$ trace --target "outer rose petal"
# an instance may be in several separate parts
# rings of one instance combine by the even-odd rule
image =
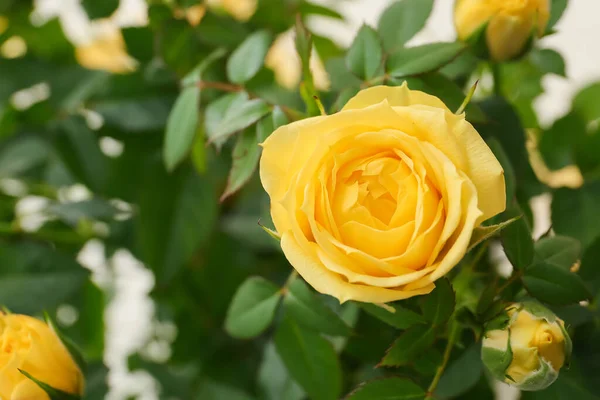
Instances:
[[[406,83],[399,87],[378,86],[366,89],[360,92],[346,104],[342,111],[365,108],[387,100],[392,107],[411,106],[420,104],[448,111],[445,118],[452,120],[454,142],[450,141],[447,132],[426,131],[428,136],[424,138],[443,152],[459,167],[464,164],[463,172],[472,180],[477,190],[479,201],[478,205],[483,214],[479,222],[490,218],[504,211],[506,205],[504,172],[500,164],[485,142],[473,127],[461,116],[454,116],[438,98],[419,91],[410,91]],[[422,122],[423,125],[431,124],[431,120]],[[415,115],[417,114],[408,110],[407,115]]]
[[[494,10],[495,9],[484,1],[478,0],[456,0],[454,19],[458,36],[460,40],[465,40],[468,38],[492,17]]]
[[[295,268],[302,277],[314,288],[321,293],[330,295],[336,297],[342,303],[348,300],[352,300],[371,303],[385,303],[404,299],[415,296],[429,293],[433,290],[435,286],[431,284],[419,289],[409,291],[400,289],[393,289],[357,284],[352,284],[345,281],[338,275],[324,268],[316,255],[317,244],[313,243],[308,243],[312,247],[309,252],[300,247],[296,240],[291,232],[287,232],[282,235],[281,244],[283,250],[288,260]]]
[[[14,389],[11,395],[10,400],[50,400],[48,395],[34,382],[26,378],[27,379],[20,382]]]

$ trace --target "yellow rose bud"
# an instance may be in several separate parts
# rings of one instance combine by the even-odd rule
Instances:
[[[487,331],[482,343],[482,360],[494,377],[522,390],[541,390],[547,387],[555,381],[559,372],[570,356],[572,349],[571,341],[564,327],[564,323],[549,310],[536,303],[529,302],[513,305],[507,309],[508,321],[497,329]]]
[[[480,136],[463,114],[457,116],[437,98],[419,91],[410,91],[406,84],[401,87],[373,87],[359,92],[339,113],[301,120],[279,128],[264,142],[260,168],[261,181],[271,200],[271,215],[281,239],[281,246],[287,258],[300,275],[319,292],[335,296],[342,302],[349,300],[376,303],[384,303],[428,293],[434,288],[434,281],[443,276],[461,260],[467,250],[473,229],[483,221],[505,210],[505,185],[502,167]]]
[[[519,56],[525,49],[533,36],[541,37],[544,33],[550,17],[550,0],[457,0],[455,8],[454,19],[459,39],[465,41],[470,41],[474,35],[484,34],[490,58],[496,61],[506,61]]]
[[[55,332],[46,324],[41,321],[31,317],[22,315],[0,313],[0,399],[21,400],[49,400],[49,396],[35,383],[20,372],[22,370],[28,373],[36,379],[58,390],[75,395],[82,395],[84,388],[84,378],[79,368]]]

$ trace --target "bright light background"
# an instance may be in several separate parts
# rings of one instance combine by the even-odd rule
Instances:
[[[104,259],[104,247],[98,240],[88,244],[78,258],[82,264],[93,271],[96,282],[108,292],[115,293],[106,311],[107,334],[105,360],[110,369],[109,382],[111,389],[108,400],[122,400],[136,395],[138,399],[151,400],[159,398],[157,387],[152,378],[144,373],[133,374],[128,371],[126,361],[128,355],[140,351],[154,358],[169,358],[169,343],[175,339],[176,328],[155,320],[153,304],[148,295],[154,285],[152,273],[125,251],[118,252],[111,260]],[[568,79],[548,75],[543,82],[546,92],[536,101],[535,106],[542,124],[546,126],[569,110],[572,97],[579,89],[590,83],[600,79],[600,26],[597,21],[600,10],[600,0],[571,0],[567,10],[556,28],[558,33],[542,40],[540,46],[557,50],[566,58]],[[375,26],[379,16],[392,0],[313,0],[337,8],[347,19],[346,23],[319,18],[312,21],[311,28],[330,37],[340,44],[348,45],[361,25],[365,23]],[[83,44],[93,40],[97,27],[91,26],[87,17],[81,8],[78,0],[34,0],[37,8],[36,17],[42,20],[59,15],[64,31],[74,44]],[[452,21],[453,0],[436,0],[435,9],[425,29],[412,40],[411,45],[435,41],[447,41],[455,37]],[[122,0],[115,21],[122,26],[143,25],[147,21],[145,0]],[[536,216],[535,232],[545,232],[549,226],[549,197],[540,197],[533,202]],[[500,399],[515,399],[519,394],[501,383],[498,388]]]

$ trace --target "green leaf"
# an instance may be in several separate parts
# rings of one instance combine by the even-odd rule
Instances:
[[[70,394],[54,388],[51,386],[37,379],[27,372],[21,369],[18,371],[29,379],[36,383],[36,385],[43,389],[45,393],[47,393],[51,400],[81,400],[81,396]]]
[[[454,311],[456,301],[454,291],[451,284],[447,278],[440,278],[435,283],[435,289],[429,294],[419,298],[421,308],[422,308],[424,318],[431,323],[434,327],[442,325],[447,322]]]
[[[207,135],[210,143],[214,143],[218,148],[234,133],[244,129],[258,121],[270,111],[270,107],[262,100],[258,99],[248,100],[243,100],[244,96],[237,96],[231,98],[223,112],[220,120],[213,127],[214,119],[209,126],[208,117],[209,110],[206,111]]]
[[[346,58],[346,65],[349,71],[358,77],[363,80],[368,80],[382,73],[383,51],[380,39],[376,31],[367,25],[363,25],[359,31],[347,53]]]
[[[306,395],[301,387],[290,377],[286,368],[273,343],[269,342],[264,348],[262,363],[259,369],[258,376],[258,385],[260,398],[264,400],[300,400],[304,399]]]
[[[539,262],[525,270],[525,274],[523,278],[523,283],[530,294],[534,297],[549,304],[558,305],[566,305],[592,298],[582,279],[577,275],[561,267],[543,262]]]
[[[354,94],[360,89],[361,81],[360,79],[349,71],[345,62],[345,58],[341,57],[335,57],[327,60],[325,67],[331,81],[331,89],[338,91],[343,91],[355,87],[358,89]]]
[[[122,130],[129,133],[159,130],[163,130],[172,109],[173,101],[173,97],[154,96],[141,99],[125,99],[103,100],[96,103],[92,109],[100,114],[104,119],[105,126]]]
[[[556,236],[552,237],[547,237],[540,240],[535,244],[535,252],[538,258],[549,264],[561,267],[568,270],[580,259],[581,251],[581,245],[577,239],[565,236]]]
[[[396,367],[406,365],[410,363],[432,346],[435,340],[435,331],[430,326],[422,325],[416,325],[403,332],[401,336],[393,343],[378,366],[391,367]]]
[[[87,14],[90,19],[95,19],[108,18],[115,12],[119,5],[119,0],[82,0],[82,5]]]
[[[583,255],[579,272],[579,274],[582,278],[596,294],[600,292],[600,268],[597,267],[600,265],[600,236],[587,248]]]
[[[55,145],[63,162],[76,179],[95,192],[101,192],[104,186],[107,175],[107,158],[101,151],[95,133],[90,130],[81,117],[72,117],[61,122],[56,133],[55,140]]]
[[[577,144],[586,134],[587,127],[585,122],[576,114],[569,114],[555,121],[549,129],[543,131],[540,138],[538,147],[543,158],[548,167],[552,170],[557,170],[570,165],[574,164],[574,149]],[[564,132],[570,132],[566,136]]]
[[[192,85],[196,85],[202,78],[202,76],[210,66],[223,57],[227,54],[226,49],[222,48],[218,48],[207,56],[190,72],[183,78],[182,82],[182,86],[187,87]]]
[[[340,20],[344,20],[344,17],[338,12],[329,8],[316,4],[304,1],[299,5],[298,9],[301,15],[316,15],[335,19]]]
[[[426,322],[424,318],[419,314],[413,311],[403,307],[398,304],[387,304],[385,308],[375,304],[365,303],[358,303],[359,306],[368,313],[388,324],[399,329],[406,329],[418,324]],[[386,308],[391,307],[396,311],[392,312]]]
[[[284,305],[291,316],[300,324],[326,334],[334,336],[346,336],[350,334],[350,328],[330,309],[314,294],[301,278],[297,277],[289,284],[288,290],[284,299]]]
[[[434,0],[402,0],[394,3],[387,8],[381,15],[378,25],[378,31],[383,40],[384,46],[387,52],[392,52],[402,47],[417,33],[423,28],[433,8]]]
[[[9,274],[3,275],[0,281],[0,304],[5,306],[14,312],[26,314],[34,314],[46,309],[57,306],[61,304],[79,291],[85,283],[89,273],[81,267],[74,269],[31,273]]]
[[[456,42],[451,42],[447,43],[434,43],[410,48],[402,49],[390,55],[387,64],[387,68],[389,75],[396,78],[422,74],[435,71],[451,62],[455,58],[465,49],[464,44]]]
[[[534,256],[534,244],[531,232],[526,219],[521,217],[501,231],[502,245],[507,256],[512,265],[517,269],[522,270],[528,267],[532,263]],[[519,209],[513,210],[509,210],[509,214],[515,216],[522,215]]]
[[[199,400],[209,399],[214,400],[254,400],[254,398],[237,388],[218,383],[211,380],[205,380],[201,385],[196,398]]]
[[[550,8],[551,12],[550,19],[547,26],[546,30],[546,34],[550,33],[553,29],[557,22],[559,21],[568,5],[568,0],[551,0],[551,4]]]
[[[269,32],[262,30],[254,33],[247,38],[232,54],[227,63],[227,76],[230,81],[237,84],[242,84],[248,81],[255,76],[263,65],[268,50],[272,40],[272,38]]]
[[[558,189],[554,194],[551,207],[553,228],[557,234],[568,236],[578,239],[585,250],[594,240],[600,236],[600,224],[597,223],[597,216],[600,215],[600,182],[587,183],[577,190],[564,188]]]
[[[396,377],[392,377],[368,382],[362,384],[347,397],[346,400],[410,400],[423,399],[426,394],[424,390],[416,384],[408,379]]]
[[[188,87],[182,91],[175,104],[168,118],[165,136],[164,153],[163,155],[167,169],[171,171],[185,158],[193,143],[199,119],[199,111],[200,89],[197,87]]]
[[[510,159],[503,148],[501,143],[497,139],[492,137],[487,140],[486,142],[500,163],[503,168],[504,172],[506,191],[506,195],[507,203],[511,203],[514,198],[516,191],[516,179],[514,170],[511,163]]]
[[[20,136],[13,141],[5,143],[0,154],[0,177],[4,178],[11,177],[16,177],[45,162],[48,158],[50,149],[47,143],[37,137],[29,136]]]
[[[476,385],[483,372],[481,357],[481,344],[475,343],[463,352],[461,356],[451,363],[448,366],[443,374],[435,391],[436,398],[460,398],[460,396]]]
[[[551,73],[563,77],[567,77],[566,72],[566,67],[565,62],[561,54],[554,50],[550,49],[539,49],[535,48],[530,54],[531,61],[544,73]]]
[[[258,165],[260,155],[259,138],[257,137],[259,128],[248,128],[239,136],[233,150],[232,156],[233,162],[229,175],[226,188],[220,199],[221,202],[238,191],[251,179]],[[262,120],[259,124],[271,123],[271,119],[267,118]],[[263,133],[265,128],[260,128]]]
[[[264,279],[259,277],[251,277],[242,284],[237,291],[230,305],[225,322],[225,329],[233,337],[244,339],[248,339],[257,336],[265,330],[271,323],[273,319],[275,311],[281,297],[281,293],[279,287]]]
[[[47,324],[54,332],[58,336],[62,343],[67,349],[70,354],[78,366],[81,371],[85,374],[87,368],[87,364],[83,356],[82,351],[77,344],[76,344],[59,329],[54,321],[48,313],[44,313],[45,320]]]
[[[573,101],[573,110],[579,115],[584,118],[585,121],[589,122],[600,119],[600,104],[597,100],[600,96],[600,82],[598,82],[590,85],[580,91],[575,97]]]
[[[200,177],[189,167],[177,169],[174,173],[168,175],[159,159],[152,158],[140,168],[144,171],[137,194],[138,214],[135,220],[135,239],[141,260],[154,271],[158,281],[165,283],[174,277],[183,266],[210,237],[218,215],[218,204],[216,190],[213,183],[206,177]]]
[[[275,342],[276,348],[290,374],[305,390],[310,398],[314,400],[338,400],[340,396],[342,379],[341,367],[332,344],[318,334],[302,328],[289,318],[285,317],[275,335]]]
[[[214,143],[219,150],[228,138],[215,139],[215,133],[224,119],[227,113],[234,109],[239,109],[243,104],[249,100],[249,95],[245,92],[239,92],[237,93],[230,93],[222,96],[216,100],[208,104],[205,111],[204,121],[207,138]]]
[[[501,97],[491,97],[480,103],[479,104],[488,117],[488,123],[478,125],[477,129],[484,139],[488,140],[493,137],[500,142],[508,157],[511,165],[514,172],[517,191],[528,197],[539,194],[543,188],[539,183],[531,167],[529,160],[529,156],[525,145],[526,139],[526,134],[521,122],[521,120],[511,104],[505,99]]]

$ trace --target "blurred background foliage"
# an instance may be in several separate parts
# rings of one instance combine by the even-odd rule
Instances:
[[[376,26],[362,28],[348,51],[325,36],[309,35],[302,23],[314,15],[341,20],[339,12],[304,0],[172,1],[148,0],[147,20],[121,29],[113,22],[118,0],[82,0],[83,8],[96,27],[94,38],[73,44],[57,17],[42,19],[29,0],[0,1],[0,303],[14,312],[38,315],[47,310],[82,349],[88,362],[86,399],[103,399],[108,391],[105,341],[118,341],[119,332],[105,333],[106,307],[114,302],[120,285],[139,285],[124,272],[127,268],[148,268],[155,323],[136,342],[124,371],[147,371],[158,383],[158,398],[217,400],[335,400],[349,394],[363,382],[387,376],[410,376],[414,381],[389,379],[383,386],[368,388],[422,396],[439,365],[450,334],[459,336],[435,398],[493,399],[493,385],[482,369],[477,343],[483,323],[499,302],[532,296],[549,304],[569,324],[576,348],[572,366],[549,391],[523,394],[523,399],[598,399],[600,258],[600,83],[587,87],[576,96],[570,112],[550,126],[540,126],[531,102],[543,92],[542,78],[549,74],[566,77],[565,64],[558,51],[535,48],[522,59],[498,66],[495,83],[489,64],[477,59],[463,44],[451,42],[408,48],[404,45],[425,25],[434,0],[393,1]],[[409,86],[441,97],[451,109],[458,109],[467,91],[479,79],[480,86],[466,113],[501,161],[506,171],[509,209],[496,223],[523,212],[526,218],[508,228],[503,235],[505,251],[515,267],[513,274],[498,273],[487,243],[477,247],[433,294],[395,304],[396,315],[371,305],[339,304],[315,293],[293,274],[277,243],[259,225],[271,226],[267,200],[256,173],[260,151],[258,145],[276,126],[320,112],[311,95],[318,95],[326,111],[335,112],[361,88],[381,84]],[[552,193],[552,230],[535,243],[530,239],[533,214],[530,200],[541,193]],[[552,22],[558,21],[567,1],[554,0]],[[136,330],[137,310],[121,322]],[[351,399],[376,398],[363,387]],[[100,261],[84,256],[90,248],[100,249]],[[433,316],[430,310],[441,303],[447,307]],[[530,249],[529,255],[513,250],[520,245]],[[294,45],[296,24],[301,32]]]

